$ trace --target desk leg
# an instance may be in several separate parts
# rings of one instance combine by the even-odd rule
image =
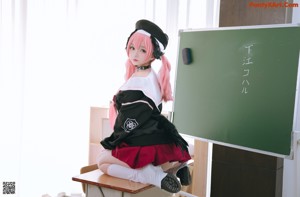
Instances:
[[[199,140],[195,140],[194,147],[194,166],[193,170],[192,189],[192,194],[201,197],[206,197],[207,178],[208,162],[208,142],[201,141]]]
[[[153,187],[140,192],[136,194],[133,194],[116,190],[111,189],[102,187],[100,188],[97,186],[86,184],[86,197],[171,197],[174,195],[156,187]]]
[[[103,187],[101,188],[97,186],[87,184],[86,197],[121,197],[125,197],[124,193],[120,191],[114,190],[107,188],[103,188]],[[103,192],[103,194],[101,193]],[[104,196],[102,195],[104,194]],[[102,192],[101,191],[102,189]]]

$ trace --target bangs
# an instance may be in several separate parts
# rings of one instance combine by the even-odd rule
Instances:
[[[144,46],[146,51],[147,57],[148,58],[150,58],[151,57],[153,52],[153,48],[151,40],[149,36],[136,32],[130,38],[127,45],[127,55],[128,53],[131,45],[135,47],[133,48],[138,48],[142,45]]]

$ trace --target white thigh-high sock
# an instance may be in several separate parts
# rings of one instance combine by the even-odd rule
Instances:
[[[151,164],[139,169],[134,169],[128,168],[120,165],[114,164],[110,164],[107,170],[107,173],[112,176],[137,182],[148,184],[152,184],[160,188],[161,188],[161,182],[164,177],[166,177],[167,173],[163,172],[162,168],[159,166],[154,166]]]

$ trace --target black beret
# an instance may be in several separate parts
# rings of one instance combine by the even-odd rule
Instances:
[[[168,42],[168,38],[167,34],[164,33],[157,25],[150,21],[143,19],[136,22],[136,30],[143,30],[147,32],[157,39],[164,47],[164,49],[166,49]]]

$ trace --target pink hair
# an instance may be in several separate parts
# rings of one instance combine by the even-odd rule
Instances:
[[[171,65],[168,60],[164,55],[161,56],[162,64],[162,65],[159,71],[159,75],[158,77],[161,88],[162,99],[166,102],[169,101],[173,100],[172,93],[172,91],[170,81],[170,75]]]
[[[162,97],[163,101],[167,102],[168,101],[173,100],[172,93],[172,91],[170,83],[170,74],[171,66],[167,58],[163,55],[161,57],[162,65],[159,71],[158,75],[158,79],[160,84]],[[127,54],[128,56],[130,46],[132,45],[136,48],[138,48],[141,44],[142,42],[145,45],[148,57],[149,58],[153,56],[153,45],[149,36],[136,32],[130,38],[127,45]],[[128,80],[132,75],[135,71],[135,66],[131,63],[132,62],[128,59],[126,63],[126,67],[125,80]]]

